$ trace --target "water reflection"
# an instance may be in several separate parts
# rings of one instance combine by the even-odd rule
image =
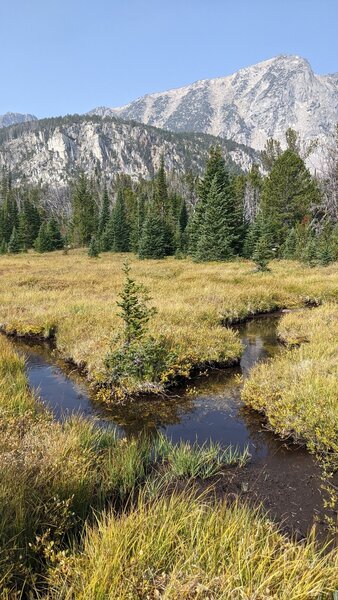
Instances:
[[[232,444],[242,448],[248,444],[254,459],[259,459],[272,452],[279,451],[282,445],[273,435],[266,431],[259,417],[251,411],[244,408],[240,400],[241,376],[246,376],[253,365],[279,351],[276,335],[276,326],[278,318],[272,316],[253,320],[237,328],[245,348],[239,367],[222,370],[214,370],[191,381],[187,387],[175,390],[175,395],[165,398],[144,398],[108,409],[96,403],[82,377],[74,370],[70,370],[52,354],[48,346],[39,346],[15,341],[15,345],[25,354],[27,362],[27,374],[31,387],[37,390],[42,400],[53,412],[57,419],[62,419],[69,414],[78,413],[96,418],[99,424],[115,426],[126,435],[134,435],[144,431],[153,435],[160,431],[164,432],[175,441],[182,439],[202,443],[211,439],[227,445]],[[195,388],[192,396],[189,385]]]

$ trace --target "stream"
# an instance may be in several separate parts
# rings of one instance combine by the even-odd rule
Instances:
[[[95,420],[99,426],[115,427],[121,435],[135,435],[145,431],[151,434],[161,431],[174,441],[184,440],[201,444],[210,440],[241,448],[248,447],[252,458],[249,467],[235,471],[232,480],[225,483],[227,493],[237,493],[242,490],[247,490],[251,501],[263,502],[265,508],[289,531],[293,531],[300,537],[304,536],[316,519],[319,535],[325,535],[325,524],[323,520],[323,501],[320,490],[319,469],[312,457],[305,449],[283,441],[266,429],[260,415],[242,405],[240,397],[241,384],[240,375],[246,377],[253,365],[282,351],[277,339],[276,330],[278,314],[253,319],[245,324],[236,327],[245,348],[239,366],[220,370],[213,370],[190,381],[186,386],[175,389],[173,394],[165,398],[138,399],[134,402],[107,408],[96,403],[85,381],[77,371],[69,368],[53,354],[49,345],[35,344],[17,340],[12,341],[18,350],[25,355],[27,375],[31,388],[37,391],[44,404],[52,410],[56,419],[61,420],[76,412]]]

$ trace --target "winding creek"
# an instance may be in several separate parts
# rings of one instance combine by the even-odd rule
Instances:
[[[259,415],[244,407],[240,399],[240,375],[246,376],[254,364],[271,356],[280,351],[276,334],[277,314],[251,320],[237,327],[245,349],[239,367],[212,371],[189,382],[189,386],[175,390],[175,395],[162,399],[139,399],[126,405],[107,408],[97,404],[84,380],[76,371],[72,371],[55,356],[48,345],[37,345],[13,339],[14,346],[26,356],[27,374],[31,387],[38,391],[41,399],[53,412],[57,420],[73,413],[80,413],[89,418],[94,417],[99,426],[114,426],[122,435],[131,435],[146,431],[150,433],[163,432],[175,441],[182,440],[203,443],[211,439],[226,445],[232,444],[241,448],[248,446],[252,457],[251,463],[244,469],[234,471],[232,479],[218,485],[227,493],[244,494],[252,501],[262,501],[272,516],[282,523],[286,530],[292,530],[300,537],[304,535],[316,519],[319,535],[325,535],[325,524],[323,520],[323,501],[320,491],[319,469],[311,456],[302,448],[283,442],[266,429]]]

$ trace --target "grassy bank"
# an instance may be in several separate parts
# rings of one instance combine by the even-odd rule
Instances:
[[[75,543],[85,523],[93,517],[93,511],[98,511],[109,505],[118,511],[136,501],[139,487],[148,482],[148,486],[157,478],[173,485],[178,480],[212,477],[233,466],[246,464],[248,453],[241,454],[232,448],[221,448],[217,443],[202,447],[187,444],[175,445],[165,438],[132,440],[120,439],[112,432],[97,429],[94,425],[79,418],[72,418],[62,424],[53,421],[50,415],[29,390],[24,370],[24,361],[15,352],[9,340],[0,335],[0,585],[1,597],[16,598],[23,589],[32,589],[50,566],[63,560],[70,543]]]
[[[118,517],[110,512],[100,517],[96,526],[86,531],[83,551],[74,554],[60,567],[56,566],[50,572],[50,583],[54,591],[48,598],[56,600],[116,600],[160,598],[169,600],[216,599],[246,599],[313,600],[320,597],[333,598],[332,592],[338,587],[338,553],[333,552],[325,556],[318,551],[313,539],[297,544],[283,537],[271,522],[258,511],[239,504],[228,506],[225,502],[213,504],[196,498],[188,492],[150,500],[145,491],[139,499],[137,509]]]
[[[260,312],[267,312],[282,307],[300,306],[308,302],[318,302],[332,298],[337,294],[337,265],[312,269],[290,261],[273,262],[271,272],[254,273],[252,263],[244,261],[221,264],[195,264],[188,260],[141,261],[135,258],[132,262],[132,275],[139,282],[147,286],[159,313],[150,322],[150,334],[157,339],[164,335],[174,352],[175,358],[163,373],[160,385],[179,375],[187,376],[193,367],[214,362],[225,363],[237,360],[241,353],[241,347],[237,333],[221,326],[222,322],[232,322]],[[68,256],[58,253],[39,255],[33,253],[0,257],[2,284],[0,294],[0,320],[6,331],[47,336],[56,329],[57,346],[64,357],[73,359],[77,365],[86,365],[91,378],[97,381],[106,380],[103,363],[112,341],[121,330],[122,326],[115,303],[123,283],[122,264],[126,256],[105,254],[98,259],[90,259],[83,251],[71,251]]]
[[[264,413],[271,427],[279,434],[283,436],[305,441],[311,449],[338,452],[338,368],[337,351],[338,329],[338,305],[330,303],[309,311],[301,311],[283,316],[278,327],[278,334],[287,346],[283,352],[266,363],[254,367],[244,385],[242,392],[242,398],[246,404]]]

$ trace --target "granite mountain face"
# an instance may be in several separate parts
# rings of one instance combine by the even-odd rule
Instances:
[[[11,169],[14,180],[55,185],[63,184],[81,169],[88,174],[101,171],[105,177],[111,178],[123,171],[133,177],[151,177],[158,166],[161,153],[165,156],[166,169],[180,173],[187,169],[202,172],[210,145],[221,142],[230,168],[248,170],[254,162],[260,162],[259,152],[270,136],[284,143],[286,128],[291,127],[298,131],[305,144],[318,139],[318,147],[308,160],[308,165],[312,170],[320,168],[323,154],[323,148],[330,140],[338,120],[338,74],[316,75],[307,61],[300,57],[283,55],[240,70],[230,76],[199,81],[181,88],[148,95],[119,108],[96,108],[88,114],[38,120],[34,115],[10,113],[0,116],[0,166]]]
[[[338,118],[338,73],[330,75],[316,75],[307,61],[301,57],[281,55],[274,58],[240,70],[230,76],[198,81],[190,85],[160,93],[150,94],[119,108],[96,107],[91,113],[103,116],[114,115],[178,132],[187,131],[201,132],[233,140],[261,151],[266,141],[270,136],[284,143],[286,128],[291,127],[298,131],[302,140],[308,142],[317,138],[320,146],[331,136]],[[311,158],[313,162],[318,160],[318,155]]]
[[[0,169],[4,167],[11,170],[13,181],[24,181],[35,184],[62,185],[81,170],[87,174],[102,173],[105,178],[111,179],[118,173],[126,173],[135,179],[139,177],[149,178],[154,175],[160,163],[160,158],[163,153],[167,170],[181,174],[190,169],[199,174],[204,168],[210,146],[221,143],[229,167],[234,170],[248,170],[254,162],[260,162],[259,153],[245,146],[203,134],[178,134],[137,123],[125,122],[116,118],[103,118],[96,116],[84,116],[71,116],[34,121],[0,129]]]
[[[36,121],[37,117],[33,115],[29,114],[24,114],[18,113],[8,112],[0,116],[0,128],[9,126],[21,123],[32,121]]]

